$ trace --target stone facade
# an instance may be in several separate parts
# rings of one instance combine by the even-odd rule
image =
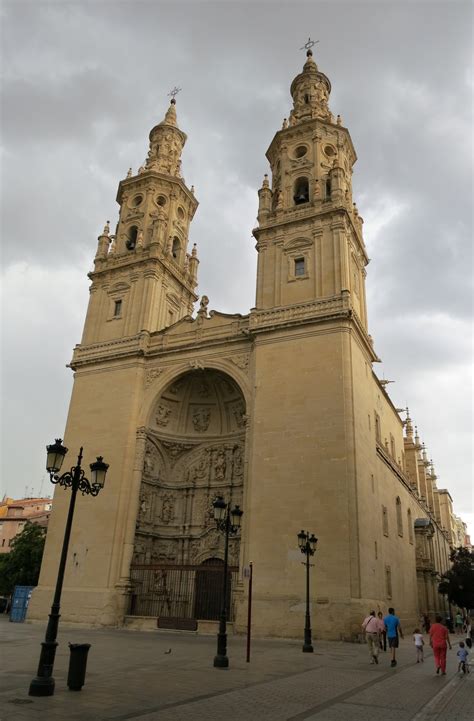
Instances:
[[[122,625],[131,593],[131,564],[197,564],[223,557],[223,542],[211,517],[211,501],[219,494],[244,509],[241,537],[231,540],[230,561],[240,568],[240,580],[233,592],[235,631],[245,630],[247,585],[243,569],[254,563],[253,620],[256,634],[295,637],[301,635],[304,610],[304,577],[296,535],[303,527],[319,536],[311,587],[314,635],[329,638],[353,638],[369,608],[384,609],[393,604],[406,623],[416,623],[420,612],[443,608],[434,583],[448,563],[451,522],[409,414],[403,421],[372,367],[379,360],[368,332],[365,283],[368,260],[362,233],[363,221],[352,198],[352,169],[357,157],[348,131],[328,108],[331,85],[309,52],[303,70],[290,85],[294,108],[267,150],[272,180],[265,176],[259,195],[258,227],[254,229],[258,259],[255,308],[246,315],[210,312],[206,295],[193,318],[198,264],[196,246],[188,253],[188,232],[198,202],[180,175],[180,159],[186,136],[178,127],[174,99],[165,117],[151,132],[147,162],[119,184],[120,216],[115,236],[107,223],[99,238],[84,334],[70,364],[76,374],[64,442],[72,449],[83,445],[90,460],[100,453],[110,465],[106,487],[96,499],[84,498],[77,504],[61,611],[63,619]],[[54,585],[69,495],[57,488],[39,587],[30,606],[30,617],[45,617]]]

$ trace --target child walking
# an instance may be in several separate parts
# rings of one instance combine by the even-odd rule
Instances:
[[[465,646],[464,642],[460,641],[459,644],[459,649],[457,653],[457,657],[459,658],[458,671],[464,673],[462,674],[470,673],[469,669],[469,665],[468,661],[469,653]]]
[[[424,662],[424,643],[423,636],[419,628],[416,628],[413,633],[413,638],[416,650],[417,663]]]

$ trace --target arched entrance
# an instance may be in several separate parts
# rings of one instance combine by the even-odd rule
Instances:
[[[245,433],[245,402],[241,390],[232,378],[220,371],[208,369],[191,371],[171,382],[155,401],[148,428],[131,576],[134,583],[135,608],[144,607],[139,601],[147,589],[147,608],[158,608],[161,615],[168,613],[165,604],[154,604],[154,589],[146,579],[152,573],[167,571],[168,586],[172,581],[176,587],[168,588],[169,596],[178,601],[169,604],[170,614],[178,608],[185,618],[217,619],[221,608],[222,569],[218,566],[223,560],[224,539],[214,526],[212,502],[218,494],[233,504],[243,505]],[[229,545],[229,563],[232,579],[236,579],[239,560],[239,538],[231,538]]]
[[[218,619],[222,608],[223,592],[223,579],[224,563],[221,559],[215,558],[210,558],[203,562],[196,572],[195,578],[194,615],[195,619],[214,620]],[[233,573],[239,569],[230,567],[228,570],[226,608],[228,620],[232,615],[230,609],[231,602],[232,584]]]

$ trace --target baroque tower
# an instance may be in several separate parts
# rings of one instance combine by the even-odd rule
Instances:
[[[258,228],[253,231],[257,240],[258,266],[256,308],[261,309],[291,305],[347,294],[363,328],[367,330],[367,316],[365,296],[365,267],[368,261],[362,234],[362,220],[352,199],[352,169],[357,157],[348,131],[343,125],[339,114],[336,120],[328,107],[331,85],[329,80],[318,68],[312,56],[310,49],[302,71],[291,83],[293,107],[281,130],[276,134],[267,152],[271,170],[272,183],[266,175],[259,195]]]
[[[134,176],[130,168],[126,178],[119,183],[117,201],[120,207],[119,219],[115,234],[111,236],[108,222],[99,237],[94,270],[89,276],[92,280],[91,295],[82,341],[84,345],[131,336],[144,331],[150,333],[163,329],[192,312],[196,296],[198,260],[195,246],[188,252],[188,237],[190,224],[198,205],[192,189],[188,189],[181,174],[181,155],[187,136],[177,125],[176,102],[173,98],[163,120],[150,131],[148,158]]]

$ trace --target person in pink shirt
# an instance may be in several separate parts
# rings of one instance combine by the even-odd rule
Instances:
[[[378,622],[375,615],[375,611],[371,611],[369,615],[363,620],[362,627],[365,633],[371,664],[378,663],[379,641]]]
[[[435,665],[437,675],[441,671],[442,675],[446,675],[446,659],[447,647],[452,648],[450,642],[448,629],[442,623],[442,617],[436,614],[435,623],[431,625],[429,633],[430,637],[430,645],[433,649]]]

